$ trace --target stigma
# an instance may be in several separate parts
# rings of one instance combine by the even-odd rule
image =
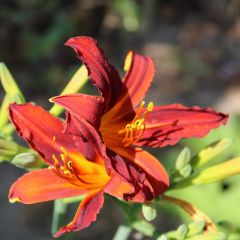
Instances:
[[[126,147],[139,141],[144,133],[145,129],[145,121],[148,114],[148,113],[152,111],[154,106],[153,102],[150,102],[147,107],[147,108],[144,109],[145,102],[143,100],[136,112],[136,114],[134,118],[131,122],[131,123],[126,124],[125,129],[119,131],[119,134],[125,133],[125,135],[122,141],[124,145],[124,147]]]

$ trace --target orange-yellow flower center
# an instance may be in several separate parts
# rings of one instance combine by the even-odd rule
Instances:
[[[53,166],[61,175],[64,175],[68,177],[72,177],[73,172],[72,165],[72,161],[68,158],[66,149],[64,147],[60,147],[60,148],[62,152],[60,155],[60,157],[63,163],[63,165],[62,166],[59,162],[59,160],[53,153],[52,157],[54,161]]]
[[[104,163],[100,161],[96,162],[90,161],[83,156],[80,152],[67,151],[64,147],[60,147],[61,152],[57,156],[52,154],[53,163],[50,167],[56,174],[66,179],[75,185],[82,187],[86,189],[95,189],[105,185],[110,179],[110,177],[107,172]]]
[[[122,141],[124,145],[124,147],[126,147],[130,145],[139,141],[145,130],[145,121],[148,113],[152,111],[154,106],[153,102],[150,102],[147,107],[147,109],[143,111],[143,110],[145,103],[146,102],[142,101],[139,107],[136,112],[136,114],[134,118],[131,122],[131,123],[126,124],[125,129],[120,130],[119,133],[120,134],[124,134],[125,132],[125,135]]]

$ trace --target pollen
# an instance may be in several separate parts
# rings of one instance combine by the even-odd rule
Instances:
[[[150,102],[147,107],[148,108],[143,109],[146,102],[142,101],[137,110],[134,118],[131,123],[126,124],[125,129],[119,131],[119,134],[125,133],[125,135],[122,141],[124,145],[124,147],[126,147],[130,145],[139,141],[143,134],[145,130],[145,121],[148,114],[148,113],[152,111],[154,106],[153,102]]]
[[[55,155],[53,153],[52,157],[54,161],[53,165],[55,166],[59,164],[59,161]]]
[[[49,168],[52,169],[58,172],[59,174],[64,175],[70,177],[72,177],[71,176],[73,172],[72,161],[70,160],[69,159],[67,151],[64,147],[61,146],[60,149],[63,152],[59,154],[59,157],[61,158],[55,157],[57,156],[53,154],[52,157],[54,161],[53,164],[54,165]]]

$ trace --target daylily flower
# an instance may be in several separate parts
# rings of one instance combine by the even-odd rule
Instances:
[[[80,94],[69,94],[52,98],[51,101],[58,104],[63,107],[68,111],[67,118],[67,132],[71,133],[75,135],[82,136],[83,129],[82,122],[84,119],[99,131],[108,148],[134,163],[141,166],[152,176],[156,179],[161,178],[159,161],[149,153],[140,148],[141,146],[162,147],[176,144],[181,138],[196,137],[202,137],[207,134],[210,130],[226,123],[228,116],[222,113],[217,112],[209,108],[204,109],[196,106],[189,108],[179,104],[175,104],[163,106],[155,106],[151,101],[146,108],[143,100],[151,84],[154,74],[154,65],[151,58],[137,54],[131,51],[127,54],[124,69],[126,72],[122,80],[115,69],[108,61],[94,39],[87,37],[76,37],[68,40],[66,44],[74,49],[78,57],[86,66],[88,70],[90,78],[100,91],[104,100],[101,104],[101,110],[93,111],[91,109],[96,108],[94,99],[97,96],[92,96],[91,100],[88,95]]]
[[[65,123],[40,107],[29,103],[20,105],[15,103],[10,105],[9,111],[11,120],[20,136],[28,143],[31,148],[38,152],[41,157],[49,167],[44,169],[36,170],[25,174],[16,181],[11,187],[9,194],[9,198],[10,202],[21,202],[26,204],[30,204],[57,199],[82,195],[86,195],[82,201],[73,220],[67,225],[61,228],[55,235],[56,238],[67,232],[80,230],[89,226],[91,222],[96,221],[96,216],[103,205],[105,193],[127,201],[142,202],[146,202],[150,201],[157,195],[164,192],[168,186],[168,176],[161,164],[158,167],[161,177],[156,180],[144,170],[145,166],[136,165],[125,160],[111,151],[107,150],[98,133],[87,121],[82,121],[84,139],[64,132]],[[101,111],[101,106],[102,98],[88,96],[84,99],[95,103],[92,109],[87,113]]]

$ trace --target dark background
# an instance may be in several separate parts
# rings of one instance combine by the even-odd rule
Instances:
[[[72,50],[63,45],[69,37],[81,35],[88,35],[97,39],[101,47],[114,65],[122,72],[124,57],[129,49],[151,56],[154,60],[156,65],[155,80],[146,100],[154,100],[154,104],[167,104],[177,102],[189,105],[211,106],[225,112],[240,112],[240,17],[240,0],[214,0],[210,1],[200,0],[175,0],[111,0],[107,1],[95,0],[70,1],[56,0],[0,0],[0,61],[6,63],[22,90],[28,101],[34,101],[39,104],[49,107],[48,99],[53,96],[59,94],[75,70],[80,66]],[[16,178],[24,172],[6,163],[5,163],[0,165],[0,182],[1,186],[0,197],[0,239],[9,240],[51,239],[50,234],[52,203],[46,203],[29,206],[18,204],[12,205],[7,202],[7,193],[10,186]],[[118,225],[122,220],[120,212],[108,199],[96,223],[83,232],[72,235],[72,239],[111,239]],[[177,226],[178,219],[165,220],[160,218],[158,224],[162,231]],[[69,209],[69,221],[73,215],[76,205]],[[1,89],[0,96],[4,96]]]

